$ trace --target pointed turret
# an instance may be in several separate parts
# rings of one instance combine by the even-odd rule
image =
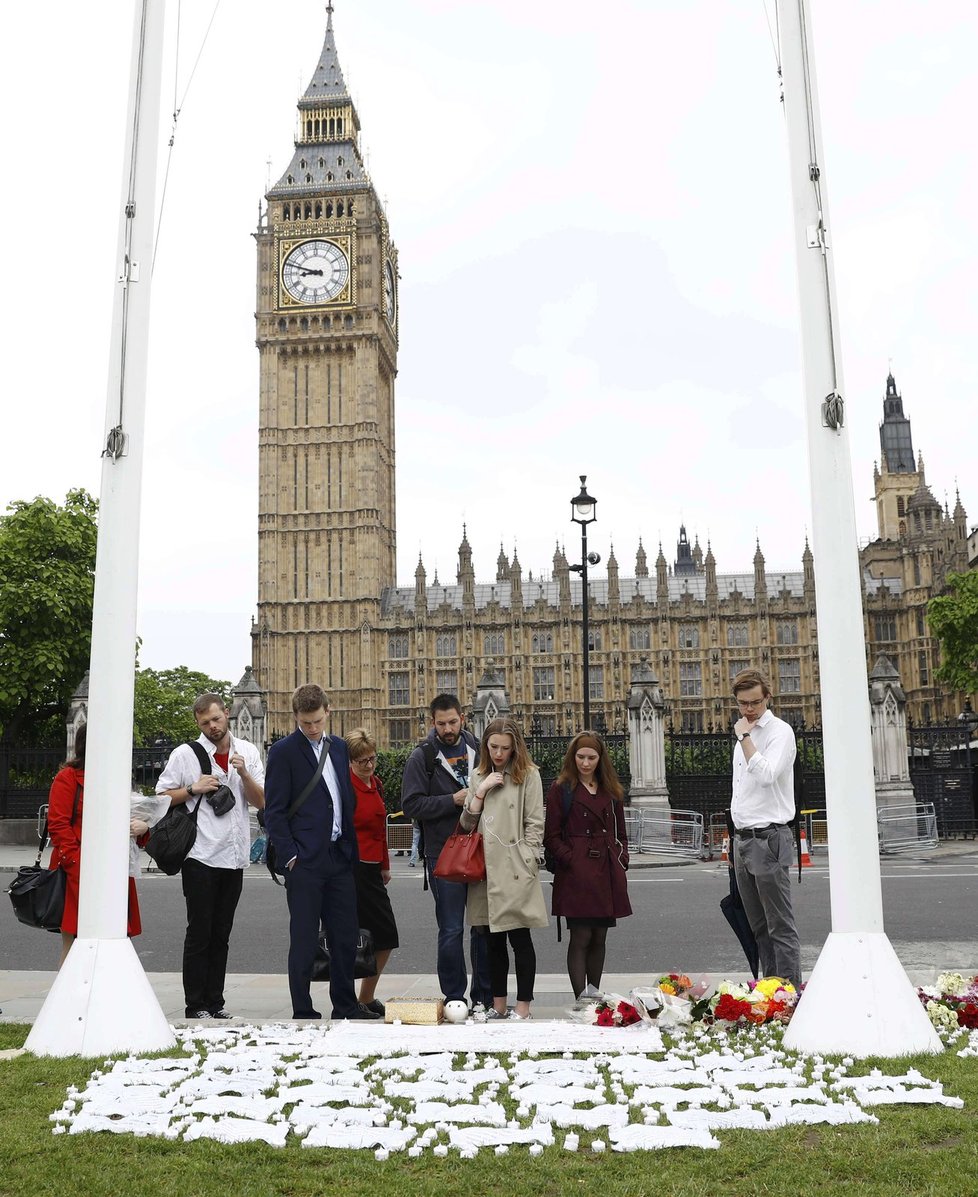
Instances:
[[[612,542],[610,549],[607,565],[608,595],[609,607],[614,610],[618,609],[620,602],[619,567]]]
[[[463,606],[471,609],[474,605],[474,572],[472,560],[472,550],[467,538],[467,527],[463,522],[463,537],[458,550],[459,564],[457,574],[457,581],[462,587],[462,596]]]
[[[802,557],[803,569],[803,587],[806,600],[813,606],[815,601],[814,558],[806,535],[805,546]]]
[[[910,421],[904,414],[902,396],[898,393],[892,372],[887,376],[884,403],[884,418],[879,427],[882,469],[884,473],[914,473],[914,459]]]
[[[678,577],[686,577],[695,575],[696,567],[692,557],[692,550],[688,540],[685,526],[681,524],[674,567],[674,575]]]
[[[514,553],[510,569],[511,595],[511,603],[514,613],[522,611],[523,605],[522,580],[521,566],[518,559],[517,551],[514,544]]]
[[[660,615],[664,616],[669,597],[668,584],[668,567],[660,541],[658,555],[656,561],[656,584],[657,602],[660,608]]]
[[[712,608],[718,604],[718,588],[716,570],[716,561],[712,549],[710,541],[708,540],[706,555],[704,561],[706,597],[708,605]]]
[[[325,38],[316,68],[304,93],[298,102],[298,124],[293,158],[284,174],[268,194],[268,199],[280,199],[330,191],[362,189],[369,181],[361,156],[359,142],[360,124],[356,110],[345,83],[336,48],[332,23],[332,4],[327,6],[328,17]]]
[[[635,573],[637,578],[648,577],[649,571],[647,561],[647,556],[641,538],[640,539],[636,556]]]
[[[419,551],[419,558],[415,573],[415,611],[418,618],[423,617],[427,611],[427,594],[426,571]]]
[[[692,551],[692,559],[697,573],[703,573],[703,553],[699,543],[697,534]]]
[[[497,565],[496,582],[500,583],[508,581],[510,577],[510,565],[501,542],[499,555],[497,559]]]
[[[754,567],[754,587],[756,604],[766,606],[768,598],[765,567],[765,559],[760,547],[758,538],[756,542],[756,550],[753,561]]]

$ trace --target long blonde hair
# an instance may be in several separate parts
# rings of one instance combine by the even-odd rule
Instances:
[[[524,782],[530,770],[536,768],[530,757],[524,737],[519,727],[513,720],[506,718],[496,718],[487,725],[481,738],[478,770],[483,777],[494,771],[495,767],[489,754],[488,743],[490,737],[494,735],[509,735],[513,743],[513,753],[508,767],[514,782],[518,785]]]

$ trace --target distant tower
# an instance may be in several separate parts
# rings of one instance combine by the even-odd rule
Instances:
[[[382,205],[364,167],[359,144],[359,118],[344,81],[336,50],[329,4],[325,42],[309,85],[299,101],[294,153],[285,173],[266,194],[266,211],[258,229],[257,341],[260,357],[259,544],[258,613],[253,644],[254,675],[268,695],[270,736],[291,730],[290,694],[296,685],[313,679],[327,687],[340,729],[371,719],[381,707],[380,675],[370,658],[370,630],[380,622],[382,592],[395,584],[394,387],[397,351],[397,258]]]
[[[904,414],[902,396],[898,392],[891,372],[887,377],[883,420],[879,426],[881,456],[880,465],[874,476],[879,536],[883,540],[898,540],[907,534],[907,504],[918,488],[920,477],[914,457],[910,419]]]
[[[688,540],[685,525],[681,525],[679,537],[677,544],[677,553],[674,565],[674,576],[681,577],[695,576],[698,572],[696,563],[693,557],[692,548]]]

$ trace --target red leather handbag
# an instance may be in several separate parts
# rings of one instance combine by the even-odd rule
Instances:
[[[446,841],[434,867],[434,876],[440,880],[468,884],[484,881],[486,877],[486,871],[483,840],[481,833],[475,830],[469,833],[463,832],[459,824]]]

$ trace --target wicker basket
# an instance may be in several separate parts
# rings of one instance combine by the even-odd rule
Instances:
[[[391,1023],[398,1019],[402,1024],[417,1025],[436,1025],[442,1022],[444,1014],[444,1003],[442,998],[401,998],[388,998],[385,1003],[385,1023]]]

